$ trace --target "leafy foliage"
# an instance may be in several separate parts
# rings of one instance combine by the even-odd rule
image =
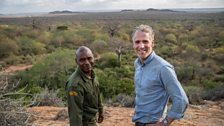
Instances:
[[[7,40],[3,41],[0,39],[0,59],[8,57],[15,55],[17,55],[19,48],[16,42],[10,39],[5,39]]]
[[[80,16],[80,19],[68,20],[69,18],[61,19],[49,18],[49,22],[43,21],[39,17],[34,20],[41,23],[34,23],[35,27],[33,27],[32,21],[27,23],[27,19],[25,25],[0,25],[0,64],[12,65],[21,63],[26,64],[33,64],[32,70],[17,73],[15,78],[22,78],[20,84],[21,88],[28,84],[26,91],[32,93],[38,93],[46,87],[50,90],[55,90],[59,89],[58,95],[64,97],[64,84],[67,78],[75,70],[74,50],[83,45],[89,46],[94,51],[97,61],[95,66],[100,83],[100,88],[104,97],[109,98],[119,94],[128,95],[133,95],[134,85],[133,79],[134,75],[134,69],[133,65],[136,55],[131,47],[131,35],[133,28],[141,24],[147,24],[152,26],[155,32],[155,52],[173,64],[176,70],[177,75],[182,84],[188,89],[187,93],[190,94],[196,88],[207,90],[215,89],[219,85],[223,84],[224,69],[224,52],[224,41],[223,14],[190,14],[186,13],[182,14],[172,13],[172,15],[167,13],[160,15],[147,15],[152,12],[142,12],[132,16],[137,13],[128,12],[130,14],[120,13],[118,17],[116,15],[106,15],[98,17],[90,16],[91,17]],[[65,28],[60,29],[61,25]],[[116,18],[110,18],[114,16]]]
[[[101,55],[101,59],[99,61],[99,65],[101,68],[114,67],[119,66],[119,60],[118,62],[116,53],[111,52],[107,52],[107,53]]]
[[[43,56],[38,58],[36,63],[34,65],[31,70],[27,71],[24,71],[17,74],[17,78],[22,78],[20,87],[26,85],[28,85],[28,90],[30,90],[30,93],[37,93],[41,90],[37,88],[39,87],[43,88],[47,87],[50,90],[55,90],[59,89],[64,92],[64,89],[66,80],[71,73],[74,68],[75,68],[74,55],[74,50],[63,49],[61,50],[57,50],[57,51],[50,54],[44,55]]]
[[[108,68],[103,71],[99,69],[96,70],[99,78],[100,85],[100,89],[102,93],[105,98],[110,98],[121,93],[124,93],[129,95],[133,94],[134,89],[133,80],[129,78],[120,78],[118,73],[117,75],[117,71],[110,68]]]

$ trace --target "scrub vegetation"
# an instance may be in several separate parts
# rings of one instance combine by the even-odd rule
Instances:
[[[191,104],[200,104],[202,99],[215,100],[223,98],[224,92],[224,13],[195,13],[164,11],[152,11],[132,11],[93,13],[81,13],[65,15],[52,14],[38,17],[20,17],[14,18],[0,17],[0,49],[1,81],[0,85],[2,90],[0,96],[0,98],[10,98],[17,99],[24,98],[20,101],[24,105],[33,104],[44,105],[44,100],[51,100],[51,104],[59,105],[57,102],[66,101],[65,92],[65,86],[66,80],[76,67],[74,56],[75,51],[79,46],[84,45],[89,47],[93,50],[96,60],[95,69],[99,79],[100,84],[100,88],[104,102],[112,103],[117,102],[122,105],[131,107],[134,103],[134,63],[136,56],[132,47],[132,40],[131,36],[133,28],[141,24],[146,24],[152,26],[155,31],[155,52],[173,64],[176,70],[176,73],[186,92]],[[20,64],[34,65],[29,70],[12,73],[5,73],[4,71],[8,66]],[[21,94],[19,95],[2,95],[9,92]]]

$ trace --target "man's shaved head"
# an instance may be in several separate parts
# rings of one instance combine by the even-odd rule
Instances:
[[[76,58],[77,58],[79,54],[84,52],[88,52],[88,51],[92,53],[92,52],[88,47],[84,46],[80,46],[77,50],[75,54],[76,54]]]

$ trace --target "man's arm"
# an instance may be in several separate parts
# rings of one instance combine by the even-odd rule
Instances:
[[[165,89],[169,95],[172,100],[172,106],[170,111],[169,111],[167,116],[169,124],[173,122],[173,120],[182,118],[184,116],[184,112],[185,112],[187,107],[189,103],[186,94],[177,78],[177,77],[173,68],[166,66],[162,69],[161,73],[161,77],[160,75],[163,84],[164,84]]]
[[[83,110],[83,106],[82,108],[84,96],[84,92],[82,88],[78,86],[74,87],[73,86],[69,88],[67,92],[68,100],[68,110],[69,116],[70,126],[82,126],[82,122]]]
[[[103,107],[100,95],[100,91],[98,87],[98,113],[99,111],[98,121],[96,122],[101,123],[102,123],[104,118],[103,113]]]

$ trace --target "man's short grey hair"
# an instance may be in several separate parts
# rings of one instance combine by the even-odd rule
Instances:
[[[147,25],[145,25],[141,24],[141,25],[136,27],[132,35],[132,40],[134,40],[134,35],[135,37],[136,32],[141,31],[146,33],[150,33],[149,34],[154,40],[154,32],[151,26]]]

